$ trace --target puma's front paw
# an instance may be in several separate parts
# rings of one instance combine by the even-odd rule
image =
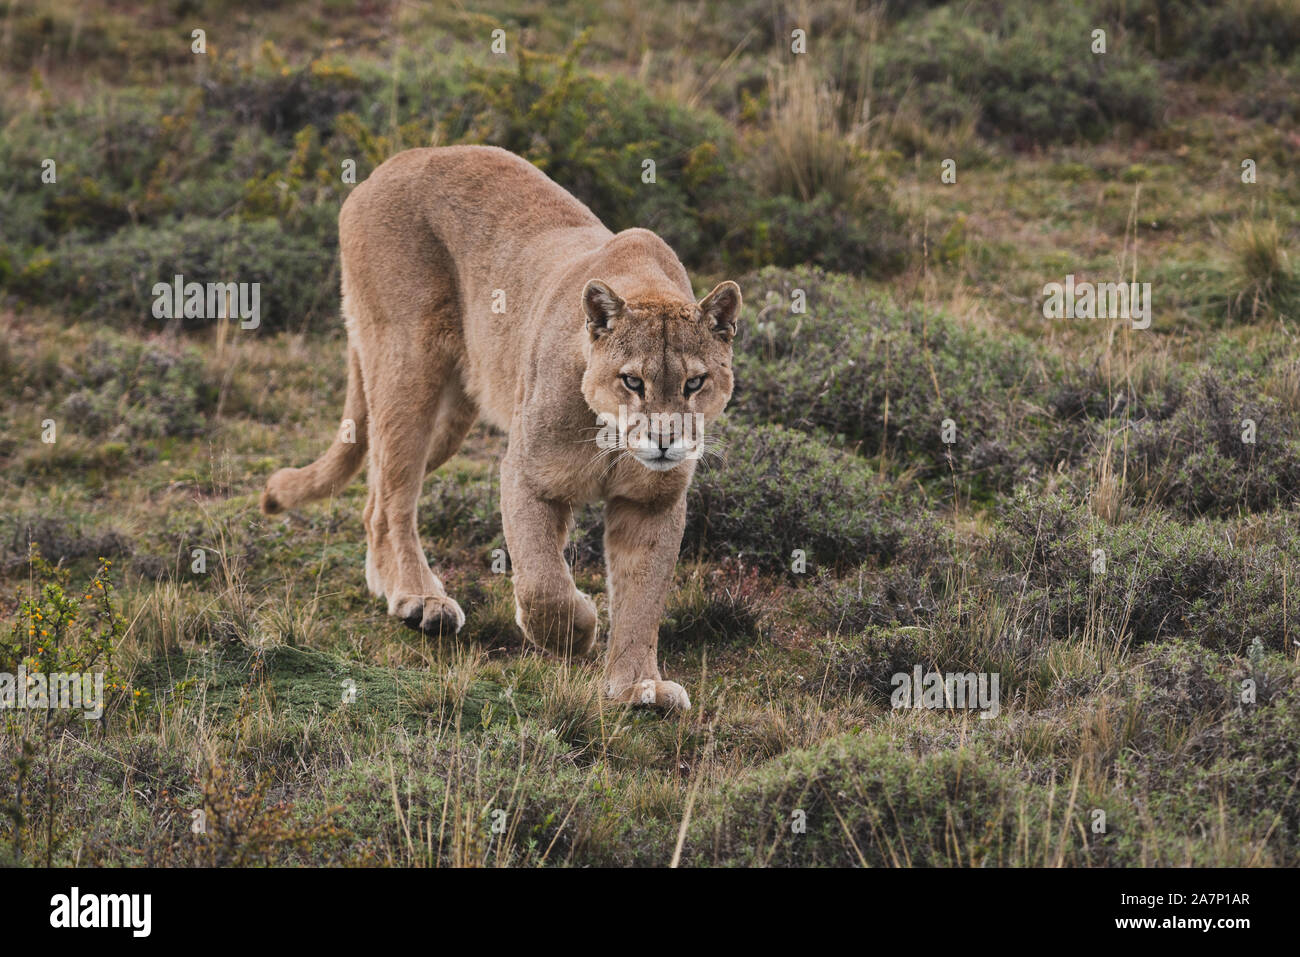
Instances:
[[[611,699],[635,705],[651,706],[669,710],[675,709],[684,711],[690,709],[691,705],[688,694],[682,686],[674,682],[648,678],[637,681],[622,689],[610,688],[608,694]]]
[[[517,592],[517,607],[516,620],[526,639],[535,644],[557,653],[578,656],[586,655],[595,644],[598,622],[597,606],[589,596],[575,590],[568,596],[559,600],[533,593]]]
[[[407,626],[431,636],[451,636],[457,633],[465,622],[465,616],[457,602],[446,596],[399,595],[389,601],[389,614],[402,619]]]

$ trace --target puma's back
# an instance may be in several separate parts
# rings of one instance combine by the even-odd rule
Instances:
[[[508,428],[522,359],[553,344],[563,348],[584,329],[579,297],[585,281],[598,275],[625,294],[692,299],[688,275],[668,246],[652,232],[636,228],[616,236],[583,204],[524,159],[496,147],[456,146],[408,150],[386,161],[350,195],[339,216],[345,314],[351,316],[350,301],[395,296],[413,305],[397,316],[380,309],[366,311],[381,321],[418,320],[406,333],[434,337],[461,353],[464,384],[486,418],[501,429]],[[574,368],[574,385],[582,372]]]

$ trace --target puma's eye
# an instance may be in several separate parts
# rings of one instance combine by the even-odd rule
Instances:
[[[702,388],[705,379],[705,375],[699,375],[686,380],[684,387],[684,393],[688,396]]]
[[[642,379],[631,375],[622,375],[621,378],[626,387],[633,392],[640,394],[643,392],[644,384]]]

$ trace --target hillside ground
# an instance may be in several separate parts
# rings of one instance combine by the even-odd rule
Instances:
[[[1300,864],[1300,352],[1296,341],[1300,11],[1281,0],[1211,3],[744,3],[717,8],[659,0],[462,5],[310,2],[245,8],[213,0],[155,4],[0,2],[0,283],[0,671],[105,669],[111,705],[103,721],[15,710],[0,725],[0,862],[65,864],[686,865],[1275,865]],[[468,622],[455,640],[433,641],[388,618],[364,584],[363,478],[336,499],[267,519],[256,502],[271,471],[315,459],[337,430],[345,383],[334,230],[349,159],[359,180],[398,148],[489,141],[525,154],[617,228],[649,226],[673,243],[702,293],[723,277],[740,280],[747,305],[736,349],[737,390],[719,434],[726,453],[702,462],[660,644],[663,671],[688,689],[695,709],[671,716],[602,702],[598,659],[567,663],[525,646],[515,626],[510,579],[492,568],[501,537],[495,470],[505,438],[483,426],[424,484],[420,539]],[[152,318],[151,287],[174,276],[263,283],[263,324]],[[1043,286],[1064,279],[1150,282],[1153,322],[1044,318]],[[893,676],[914,670],[998,675],[999,712],[893,707]],[[568,552],[583,591],[603,592],[599,512],[582,512]]]

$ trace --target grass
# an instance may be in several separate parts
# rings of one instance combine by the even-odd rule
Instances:
[[[1295,346],[1297,180],[1284,123],[1297,70],[1292,18],[1272,0],[1228,12],[1100,2],[1083,17],[1108,28],[1109,60],[1060,50],[1051,14],[1029,3],[775,6],[759,17],[656,3],[454,7],[302,5],[226,15],[218,4],[142,19],[120,5],[62,6],[0,2],[0,162],[33,175],[0,200],[0,672],[92,662],[109,674],[109,710],[101,725],[54,713],[0,711],[0,862],[103,865],[690,866],[1296,866],[1300,856],[1296,570],[1300,563],[1300,376]],[[737,392],[720,433],[727,455],[704,462],[691,493],[688,534],[659,635],[664,674],[688,688],[695,710],[669,718],[604,702],[597,659],[566,664],[525,645],[516,628],[509,579],[492,568],[501,541],[495,468],[506,439],[483,427],[424,485],[420,538],[468,621],[454,642],[409,633],[364,589],[363,482],[331,501],[266,520],[256,496],[275,467],[312,460],[336,431],[344,378],[333,265],[343,160],[356,160],[358,180],[398,148],[456,140],[498,142],[525,153],[615,226],[648,225],[669,238],[701,286],[738,277],[748,305],[736,347]],[[173,274],[263,282],[264,326],[152,320],[148,287]],[[1153,282],[1153,327],[1042,318],[1042,287],[1065,277]],[[1000,714],[891,707],[894,675],[923,671],[998,674]],[[604,605],[600,510],[580,514],[569,551],[578,585]],[[192,18],[211,23],[206,61],[187,53]],[[59,183],[36,186],[44,156],[58,160]],[[658,160],[658,187],[639,181],[644,156]],[[497,24],[508,32],[504,58],[486,45]],[[790,52],[793,28],[808,29],[809,54]],[[1225,44],[1258,65],[1223,66]]]

